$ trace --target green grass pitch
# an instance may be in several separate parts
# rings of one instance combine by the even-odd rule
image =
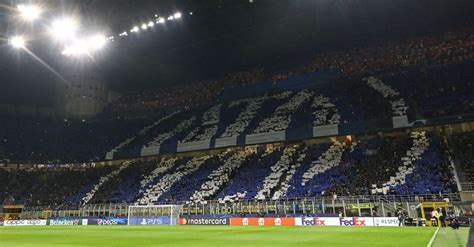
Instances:
[[[435,228],[397,227],[240,227],[218,226],[53,226],[37,227],[0,227],[0,247],[30,246],[32,247],[51,246],[136,246],[140,247],[147,246],[189,246],[193,247],[208,246],[220,246],[224,247],[243,246],[266,246],[270,247],[289,246],[403,246],[426,246],[435,232]]]

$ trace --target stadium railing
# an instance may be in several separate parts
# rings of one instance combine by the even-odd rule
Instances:
[[[474,191],[474,183],[464,182],[466,183],[460,183],[460,184],[462,191]]]
[[[299,214],[337,214],[341,213],[346,216],[370,216],[374,215],[383,216],[393,216],[397,209],[402,208],[408,211],[409,216],[416,216],[416,206],[421,202],[440,201],[447,199],[451,202],[460,202],[459,194],[428,194],[426,195],[410,196],[384,195],[329,197],[299,198],[290,199],[272,200],[243,199],[231,202],[208,201],[204,204],[198,203],[172,203],[184,205],[181,214],[188,215],[195,215],[204,214],[208,215],[217,214],[256,214],[260,213],[284,215]],[[81,206],[70,206],[64,205],[54,209],[46,209],[43,207],[24,207],[22,215],[28,218],[49,217],[75,217],[98,216],[127,216],[128,212],[128,207],[133,204],[121,203],[123,204],[94,204]]]

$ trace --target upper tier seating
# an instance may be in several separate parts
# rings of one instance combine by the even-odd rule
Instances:
[[[447,64],[474,59],[474,36],[471,29],[465,29],[435,36],[423,36],[388,42],[381,44],[336,51],[330,51],[317,53],[310,62],[303,66],[284,71],[275,72],[271,71],[267,72],[263,69],[252,69],[248,71],[231,74],[218,80],[193,83],[183,86],[179,86],[152,91],[148,90],[135,94],[122,96],[113,104],[109,106],[108,111],[113,114],[135,113],[139,112],[146,113],[151,113],[161,109],[167,109],[175,107],[192,107],[214,102],[223,91],[245,85],[252,85],[267,81],[277,83],[290,77],[318,71],[335,70],[344,76],[366,76],[399,70],[406,67],[436,64]]]
[[[108,107],[110,111],[91,121],[55,120],[42,120],[11,116],[0,116],[0,159],[29,162],[73,163],[103,160],[107,153],[120,153],[127,157],[140,155],[143,148],[160,146],[160,151],[173,152],[179,143],[205,141],[212,139],[281,131],[289,129],[309,129],[315,126],[338,124],[342,127],[352,124],[358,130],[374,126],[391,127],[392,118],[407,115],[409,122],[422,119],[450,117],[461,119],[474,113],[474,73],[474,37],[471,30],[461,30],[444,36],[434,37],[421,37],[399,41],[378,46],[318,54],[308,66],[277,74],[258,69],[231,75],[221,80],[156,91],[145,91],[138,95],[126,95]],[[278,87],[279,81],[322,70],[337,69],[341,73],[339,77],[326,82],[311,82],[304,88]],[[244,96],[229,101],[217,98],[223,91],[238,88],[252,91],[255,84],[272,79],[276,84],[268,90],[252,97]],[[142,114],[139,118],[126,117],[103,119],[111,113]]]

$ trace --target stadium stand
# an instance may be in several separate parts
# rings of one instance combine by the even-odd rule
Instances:
[[[2,192],[0,200],[6,204],[23,204],[33,206],[58,207],[67,202],[79,202],[80,198],[76,197],[84,192],[84,187],[89,190],[91,189],[93,184],[97,182],[102,177],[116,169],[114,167],[107,166],[103,167],[88,167],[38,168],[24,170],[8,171],[1,169],[0,170],[4,182],[1,183]],[[73,184],[69,181],[75,181]]]
[[[115,203],[157,204],[174,202],[191,203],[205,203],[209,200],[218,200],[222,202],[229,202],[240,199],[272,199],[323,196],[368,195],[376,193],[385,194],[409,195],[437,193],[451,193],[457,191],[451,166],[444,154],[445,147],[439,136],[422,132],[413,132],[394,136],[373,137],[366,140],[349,141],[315,144],[296,144],[285,146],[260,146],[254,149],[226,151],[217,154],[192,157],[168,158],[146,161],[125,161],[119,166],[108,166],[76,169],[56,167],[14,171],[2,170],[1,175],[7,182],[2,184],[3,200],[13,202],[23,201],[29,205],[41,205],[62,206],[65,197],[68,205]],[[70,182],[73,177],[74,183]]]
[[[152,204],[158,201],[162,197],[164,193],[169,192],[172,186],[188,175],[197,170],[206,163],[207,160],[210,159],[210,156],[205,156],[201,157],[192,159],[182,166],[178,167],[171,173],[166,174],[155,184],[151,185],[151,187],[145,190],[144,196],[138,200],[139,204]]]
[[[420,123],[431,124],[466,121],[474,115],[473,72],[474,39],[469,29],[447,34],[441,38],[421,37],[374,47],[318,54],[310,65],[285,72],[267,73],[261,68],[229,75],[225,79],[154,91],[145,91],[137,95],[125,95],[110,105],[108,111],[94,120],[78,121],[64,119],[42,120],[21,119],[3,116],[0,124],[1,158],[13,162],[44,164],[40,167],[8,171],[0,169],[2,197],[1,201],[47,206],[80,205],[108,203],[158,204],[175,202],[202,203],[211,200],[230,202],[243,199],[274,200],[303,197],[361,195],[407,195],[457,192],[450,158],[460,162],[468,180],[472,178],[472,134],[458,134],[448,139],[450,147],[446,146],[444,136],[419,130],[373,135],[377,131],[413,127]],[[100,161],[106,159],[135,158],[167,154],[146,160],[126,160],[117,166],[84,164],[75,166],[71,163]],[[322,81],[318,76],[335,69],[338,75]],[[318,143],[305,143],[302,139],[320,138]],[[407,117],[401,126],[395,126],[395,119]],[[236,92],[232,99],[226,97],[229,90]],[[185,148],[188,143],[197,144],[196,148]],[[357,139],[342,139],[346,134]],[[340,136],[329,141],[327,136]],[[191,155],[186,151],[201,151]]]
[[[80,120],[41,120],[6,116],[1,118],[0,125],[0,134],[3,152],[1,158],[16,161],[26,162],[31,161],[36,162],[55,161],[68,162],[72,163],[99,160],[104,160],[104,152],[111,149],[116,145],[122,141],[133,137],[154,119],[153,117],[137,118],[124,118],[83,122]]]
[[[450,142],[453,146],[455,150],[454,154],[459,161],[459,163],[461,166],[461,170],[464,171],[463,177],[470,183],[474,183],[474,133],[470,132],[468,133],[460,134],[456,134],[451,137]]]
[[[383,44],[340,51],[332,51],[316,54],[313,59],[308,65],[295,69],[276,73],[266,72],[262,69],[254,69],[233,74],[219,80],[213,81],[200,82],[192,86],[177,87],[154,91],[144,91],[137,95],[127,95],[120,98],[116,104],[110,106],[109,112],[119,113],[130,112],[152,112],[156,109],[183,106],[191,107],[215,101],[220,93],[225,89],[238,87],[244,85],[250,85],[266,81],[279,82],[293,76],[319,71],[335,69],[344,76],[361,76],[396,71],[409,66],[414,66],[440,64],[449,64],[467,60],[472,60],[474,56],[473,50],[474,48],[472,30],[468,29],[464,29],[453,32],[447,33],[441,36],[421,36],[399,41],[390,42]]]
[[[408,121],[421,122],[443,122],[431,118],[453,117],[454,121],[472,117],[474,100],[471,96],[473,75],[465,72],[472,70],[473,63],[469,61],[464,63],[409,70],[399,73],[383,75],[366,79],[338,79],[329,84],[300,90],[285,91],[267,94],[262,96],[245,98],[205,106],[160,113],[156,116],[148,116],[137,118],[124,118],[86,122],[69,120],[35,120],[4,117],[2,123],[2,158],[17,161],[46,161],[77,162],[103,160],[108,152],[117,154],[128,153],[125,157],[141,156],[142,150],[151,147],[161,146],[160,152],[174,152],[178,143],[197,142],[222,138],[308,128],[319,126],[337,125],[343,133],[363,131],[370,127],[389,128],[393,117],[408,115]],[[446,79],[451,81],[449,89],[443,83]],[[28,140],[28,145],[22,145]]]
[[[109,106],[120,110],[104,113],[101,118],[90,121],[24,119],[10,116],[2,116],[0,135],[3,140],[0,157],[8,160],[28,162],[60,161],[72,163],[105,159],[107,153],[120,155],[126,153],[124,158],[156,153],[150,150],[160,146],[160,153],[174,152],[178,143],[199,142],[222,138],[308,128],[318,126],[337,125],[342,133],[362,132],[375,125],[383,129],[392,127],[392,118],[408,115],[408,122],[429,122],[433,119],[451,117],[455,119],[472,117],[474,101],[470,93],[473,89],[473,60],[474,38],[468,29],[456,32],[449,33],[442,37],[420,37],[399,43],[342,52],[334,52],[318,55],[312,64],[302,69],[294,69],[286,75],[275,76],[258,69],[229,76],[217,82],[208,82],[189,87],[177,87],[154,92],[147,91],[135,96],[125,96]],[[332,69],[328,64],[338,64],[339,77],[326,82],[308,80],[302,88],[280,87],[281,85],[314,72]],[[229,101],[218,98],[228,90],[238,91],[243,88],[247,91],[259,91],[253,87],[265,84],[271,78],[278,82],[258,96],[241,96]],[[131,112],[144,115],[135,118],[129,117],[111,118],[110,114]],[[138,105],[142,105],[154,111],[140,111]],[[201,88],[207,92],[199,94]],[[378,54],[369,58],[368,54]],[[187,100],[179,100],[187,95]],[[159,104],[154,101],[159,98]],[[156,108],[149,107],[156,104]],[[197,95],[195,100],[192,95]]]

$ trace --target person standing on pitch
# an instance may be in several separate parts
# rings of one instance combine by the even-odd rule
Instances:
[[[441,216],[439,212],[437,211],[439,210],[434,209],[434,215],[436,219],[436,223],[438,227],[442,226],[440,224],[440,216]]]
[[[398,214],[399,226],[404,226],[405,224],[405,214],[403,210],[404,209],[400,209],[397,214]]]
[[[435,216],[435,212],[436,210],[434,209],[430,212],[431,226],[435,227],[433,226],[437,226],[436,218]]]

